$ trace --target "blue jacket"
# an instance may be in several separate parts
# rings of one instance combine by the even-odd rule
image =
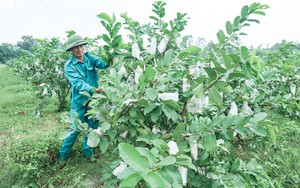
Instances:
[[[84,55],[84,62],[79,62],[75,56],[74,55],[66,62],[65,67],[65,75],[69,81],[71,85],[71,109],[76,109],[74,110],[81,109],[83,106],[83,102],[87,100],[87,97],[78,92],[85,91],[91,94],[93,93],[93,89],[98,88],[98,83],[99,77],[95,68],[104,69],[110,66],[105,63],[99,57],[92,55],[88,52],[87,51]]]

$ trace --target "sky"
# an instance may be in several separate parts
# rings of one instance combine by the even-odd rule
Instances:
[[[115,14],[119,22],[125,21],[120,16],[121,13],[127,12],[129,16],[143,25],[152,21],[148,17],[154,13],[151,11],[154,0],[54,0],[0,0],[0,44],[4,42],[15,44],[20,41],[23,35],[30,35],[36,38],[46,38],[59,37],[62,39],[66,39],[66,31],[73,30],[84,37],[88,37],[93,38],[105,32],[100,23],[100,19],[96,15],[104,11],[110,15]],[[167,4],[165,7],[166,11],[165,22],[175,18],[177,12],[183,13],[187,13],[189,19],[185,30],[182,34],[190,34],[196,37],[204,38],[208,41],[217,41],[216,34],[220,28],[225,31],[225,25],[226,21],[233,21],[234,18],[239,15],[243,6],[258,2],[269,5],[271,7],[265,10],[266,16],[255,16],[261,23],[253,23],[248,27],[242,30],[249,35],[241,37],[242,44],[249,46],[257,46],[261,44],[268,45],[272,45],[283,40],[298,42],[300,41],[300,23],[297,11],[299,11],[300,1],[296,0],[259,0],[255,1],[251,0],[163,0]]]

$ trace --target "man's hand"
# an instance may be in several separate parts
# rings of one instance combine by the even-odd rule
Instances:
[[[97,88],[94,90],[98,93],[104,92],[103,91],[103,89],[101,88]]]

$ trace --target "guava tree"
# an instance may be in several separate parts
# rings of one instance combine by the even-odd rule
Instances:
[[[37,92],[37,96],[42,99],[53,96],[54,97],[58,96],[58,111],[62,111],[66,107],[67,103],[66,99],[68,95],[69,91],[69,82],[65,77],[63,72],[65,63],[68,59],[70,55],[66,52],[62,42],[57,38],[53,38],[49,40],[47,39],[37,39],[35,46],[33,48],[31,53],[29,52],[17,59],[13,59],[8,65],[14,69],[16,73],[20,75],[33,84],[34,88]],[[37,114],[39,114],[45,104],[47,100],[42,100],[40,106],[37,110]]]
[[[242,31],[243,27],[249,26],[251,22],[259,22],[253,15],[265,15],[264,10],[269,6],[256,3],[242,7],[241,14],[232,21],[226,22],[226,33],[222,29],[217,33],[218,43],[213,45],[210,51],[203,52],[198,46],[189,46],[180,34],[184,29],[187,22],[186,14],[177,13],[176,18],[168,22],[164,21],[166,3],[159,1],[153,4],[153,14],[150,18],[155,22],[143,25],[131,18],[126,14],[122,14],[124,28],[129,31],[129,42],[125,43],[118,31],[123,25],[114,18],[102,12],[98,16],[108,33],[101,36],[106,44],[99,49],[99,54],[105,54],[107,58],[116,57],[117,61],[109,70],[109,74],[103,74],[101,84],[105,92],[92,95],[85,93],[90,99],[91,110],[87,113],[100,121],[100,130],[89,130],[89,144],[95,148],[98,144],[103,153],[114,151],[120,155],[120,165],[112,171],[119,181],[119,187],[180,187],[184,186],[195,187],[238,187],[261,186],[268,183],[268,178],[255,158],[249,160],[241,159],[233,150],[234,144],[258,137],[264,138],[272,128],[272,122],[267,120],[267,114],[258,106],[249,106],[247,98],[241,97],[245,88],[243,83],[252,78],[258,76],[256,68],[248,48],[244,46],[237,46],[240,35],[245,35]]]

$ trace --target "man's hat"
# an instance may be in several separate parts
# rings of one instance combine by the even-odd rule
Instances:
[[[88,44],[88,42],[84,40],[83,39],[80,35],[73,35],[69,38],[68,39],[66,43],[67,46],[66,51],[70,51],[73,48],[80,45],[84,45]]]

